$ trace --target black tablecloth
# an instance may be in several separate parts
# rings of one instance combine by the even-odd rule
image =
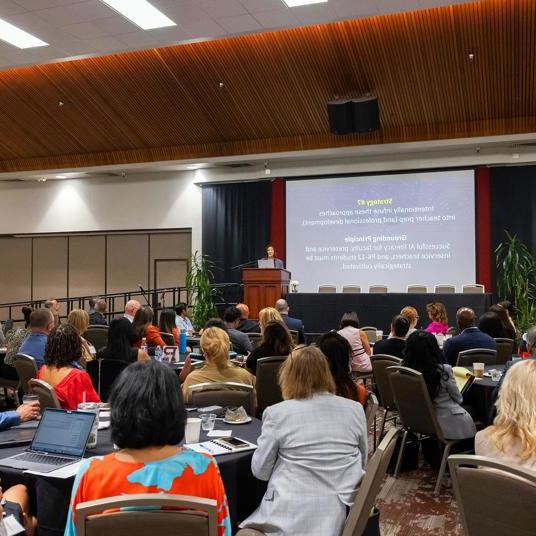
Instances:
[[[37,515],[40,535],[63,535],[74,477],[63,480],[46,477],[22,474],[22,471],[0,466],[0,473],[3,489],[19,483],[25,484],[30,490],[32,509]],[[233,529],[236,530],[237,523],[247,517],[259,504],[265,485],[255,479],[251,471],[251,459],[254,451],[240,452],[216,457],[226,492]],[[219,430],[232,430],[234,436],[256,443],[261,431],[261,420],[253,419],[251,423],[240,425],[229,425],[218,420],[215,428]],[[100,430],[98,438],[98,447],[86,452],[87,457],[107,454],[113,451],[110,430]],[[0,459],[22,452],[25,447],[0,448]],[[208,439],[202,431],[200,441]],[[191,411],[189,417],[196,416]]]
[[[426,304],[436,301],[443,303],[447,310],[450,325],[455,325],[456,310],[463,306],[472,308],[478,317],[489,309],[492,298],[492,294],[418,294],[398,293],[376,294],[347,294],[291,293],[286,297],[290,307],[290,316],[302,319],[307,333],[320,333],[338,328],[341,317],[346,311],[356,311],[359,316],[361,326],[374,326],[386,333],[390,330],[391,318],[405,306],[409,305],[414,307],[418,310],[420,317],[417,327],[425,327],[428,323],[428,317],[426,313]]]
[[[500,383],[492,381],[490,377],[484,377],[475,380],[464,396],[464,405],[468,405],[474,412],[473,417],[486,424],[490,424],[490,417],[493,404],[496,398],[494,393]],[[504,371],[506,365],[492,365],[484,367],[486,371],[493,369]]]

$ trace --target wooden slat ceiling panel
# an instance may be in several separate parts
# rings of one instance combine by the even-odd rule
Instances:
[[[61,63],[6,70],[0,74],[0,171],[26,170],[256,153],[536,131],[536,100],[533,95],[536,82],[536,0],[489,1],[281,31]],[[362,96],[371,92],[379,97],[382,129],[369,135],[333,136],[329,132],[325,102],[337,98]]]

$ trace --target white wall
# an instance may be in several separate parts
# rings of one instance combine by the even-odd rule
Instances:
[[[201,189],[195,185],[193,173],[178,172],[149,173],[123,178],[111,177],[90,179],[52,180],[43,183],[33,182],[10,182],[0,181],[0,234],[20,234],[151,229],[174,228],[192,228],[192,251],[201,250]]]

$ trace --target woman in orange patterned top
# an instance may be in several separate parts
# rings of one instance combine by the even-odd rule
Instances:
[[[231,536],[231,525],[225,492],[217,464],[213,457],[178,447],[184,435],[186,416],[178,379],[170,368],[157,362],[152,361],[147,363],[137,362],[126,368],[115,383],[110,399],[112,440],[121,450],[103,457],[97,457],[83,461],[74,483],[65,536],[76,536],[75,515],[77,505],[83,502],[127,494],[152,493],[162,493],[193,496],[216,500],[218,511],[218,536]]]

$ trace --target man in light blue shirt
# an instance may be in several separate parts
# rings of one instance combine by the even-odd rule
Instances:
[[[187,315],[187,310],[188,306],[184,303],[181,303],[176,306],[175,310],[176,314],[176,324],[177,328],[181,331],[185,331],[189,334],[193,333],[193,327],[191,322]]]
[[[20,423],[35,419],[40,415],[40,406],[38,401],[32,404],[24,404],[19,406],[17,410],[0,412],[0,432],[14,426],[19,425]]]
[[[30,333],[23,342],[18,353],[26,354],[34,358],[38,369],[44,364],[44,359],[45,347],[50,333],[54,327],[54,317],[50,310],[45,308],[33,311],[30,317]]]

